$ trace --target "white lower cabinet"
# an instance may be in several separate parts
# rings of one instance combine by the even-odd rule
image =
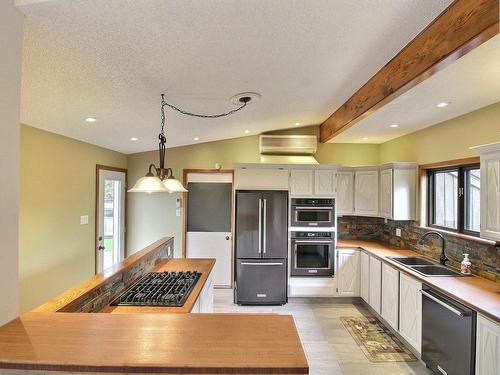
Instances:
[[[381,313],[381,290],[382,262],[374,257],[370,256],[370,266],[369,279],[370,283],[369,288],[369,300],[368,302],[372,309],[379,314]]]
[[[399,310],[399,271],[384,262],[382,268],[382,296],[381,315],[384,319],[393,329],[398,330]]]
[[[476,374],[481,375],[496,375],[500,374],[500,324],[494,322],[478,314],[477,319],[476,353]]]
[[[360,296],[365,302],[369,303],[369,291],[370,285],[369,274],[370,256],[362,250],[360,253]]]
[[[399,294],[399,334],[419,353],[421,353],[421,338],[422,316],[422,296],[420,292],[422,288],[421,282],[403,273],[400,273]]]
[[[212,272],[206,281],[204,286],[201,291],[196,302],[192,308],[191,313],[213,313],[214,285],[214,278]]]
[[[359,257],[359,249],[338,249],[338,264],[337,271],[338,278],[337,287],[339,296],[350,297],[359,296],[359,270],[360,266]]]

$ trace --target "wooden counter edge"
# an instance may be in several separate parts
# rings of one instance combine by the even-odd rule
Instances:
[[[119,274],[124,272],[139,262],[142,258],[146,257],[161,246],[162,246],[173,240],[172,236],[167,236],[149,245],[143,249],[131,255],[119,263],[105,271],[97,274],[93,276],[89,279],[62,293],[51,299],[47,302],[30,311],[35,312],[57,312],[69,305],[86,294],[91,292],[100,287],[108,280]]]
[[[339,240],[337,244],[337,248],[358,248],[369,253],[378,259],[383,261],[398,269],[398,271],[402,272],[432,287],[451,298],[459,302],[494,321],[500,324],[500,316],[489,311],[468,301],[463,299],[443,288],[434,282],[435,277],[426,277],[405,267],[385,256],[382,256],[376,253],[376,249],[371,249],[367,246],[363,246],[358,242],[363,242],[367,244],[371,243],[375,244],[385,251],[408,252],[414,253],[412,255],[426,258],[426,257],[410,249],[394,247],[375,240]],[[494,285],[494,282],[485,278],[475,275],[471,275],[466,278],[475,278],[485,282]],[[482,287],[476,286],[478,288]]]

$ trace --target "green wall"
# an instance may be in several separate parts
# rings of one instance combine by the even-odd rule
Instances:
[[[95,169],[97,164],[126,168],[127,164],[126,155],[31,127],[22,124],[21,129],[20,171],[20,250],[19,267],[20,297],[21,313],[26,311],[46,301],[57,294],[94,275],[95,249],[94,243],[95,229]],[[89,215],[89,225],[80,225],[80,215]]]
[[[500,141],[500,102],[492,105],[433,126],[390,141],[380,145],[380,163],[395,161],[413,161],[422,164],[464,158],[478,155],[470,150],[468,147]]]

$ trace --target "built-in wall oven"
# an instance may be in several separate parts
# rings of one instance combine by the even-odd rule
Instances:
[[[291,227],[335,227],[335,198],[291,198]]]
[[[334,276],[334,270],[335,232],[329,231],[322,232],[320,231],[293,231],[291,234],[291,267],[290,276]]]

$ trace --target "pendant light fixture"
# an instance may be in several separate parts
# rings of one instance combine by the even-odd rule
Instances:
[[[164,192],[174,193],[183,192],[187,192],[187,190],[180,181],[175,178],[171,168],[166,167],[165,163],[166,149],[166,138],[164,133],[165,121],[165,113],[164,108],[167,106],[180,113],[190,116],[205,118],[217,118],[227,116],[240,110],[248,104],[253,97],[246,94],[238,94],[238,101],[241,105],[237,108],[228,112],[219,114],[211,115],[196,114],[182,110],[166,102],[163,93],[161,96],[161,130],[159,134],[159,167],[156,167],[155,164],[150,164],[148,171],[144,177],[140,178],[128,192],[143,192],[147,193]]]

